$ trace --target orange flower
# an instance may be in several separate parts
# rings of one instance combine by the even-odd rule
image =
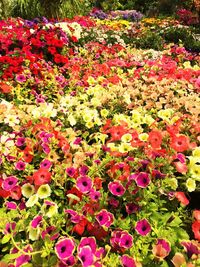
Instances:
[[[2,91],[4,93],[10,93],[13,87],[9,85],[2,83],[0,83],[0,91]]]
[[[192,230],[194,234],[196,240],[197,239],[199,242],[200,240],[200,221],[197,221],[193,222],[192,226]]]
[[[185,195],[184,192],[177,192],[176,191],[175,196],[181,203],[181,204],[185,205],[185,206],[189,204],[189,201]]]
[[[171,148],[172,148],[178,152],[182,152],[188,150],[190,148],[189,137],[184,135],[174,135],[173,137],[172,135],[171,142]]]
[[[194,210],[193,213],[193,217],[198,221],[200,221],[200,210]]]
[[[149,134],[148,140],[152,147],[153,148],[160,148],[162,141],[162,135],[160,131],[156,130],[152,130]]]
[[[45,184],[49,183],[51,180],[51,173],[46,169],[41,168],[33,174],[33,178],[35,185],[39,186]]]

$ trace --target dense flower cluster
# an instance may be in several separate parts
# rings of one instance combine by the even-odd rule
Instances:
[[[144,20],[140,24],[122,20],[102,20],[86,17],[77,17],[72,20],[58,21],[48,21],[44,18],[31,21],[20,19],[12,19],[0,22],[0,197],[1,206],[0,213],[0,264],[10,267],[31,266],[50,266],[54,267],[73,266],[95,267],[112,266],[135,267],[146,266],[198,266],[200,250],[200,218],[198,209],[192,210],[188,207],[190,202],[190,193],[199,191],[200,173],[200,137],[199,106],[200,78],[199,55],[187,51],[184,47],[171,44],[165,46],[164,51],[146,50],[139,50],[127,44],[124,37],[129,31],[138,34],[154,20]],[[167,20],[158,20],[158,24],[164,27],[171,22]]]

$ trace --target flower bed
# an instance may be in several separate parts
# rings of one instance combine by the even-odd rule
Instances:
[[[15,18],[0,22],[0,192],[1,207],[0,212],[0,266],[60,266],[126,266],[130,267],[139,266],[199,266],[200,216],[199,206],[192,207],[190,203],[191,193],[198,194],[200,177],[200,138],[199,105],[200,77],[199,54],[188,51],[182,46],[164,43],[162,51],[136,49],[134,44],[126,37],[129,33],[138,39],[152,22],[162,28],[179,24],[175,21],[165,20],[144,20],[140,23],[127,21],[122,19],[102,20],[86,17],[77,17],[71,20],[55,22],[44,19],[29,21]]]

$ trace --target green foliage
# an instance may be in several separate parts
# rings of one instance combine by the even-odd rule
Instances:
[[[158,33],[154,32],[147,30],[144,35],[134,41],[136,47],[138,48],[147,49],[162,50],[163,48],[164,43],[162,38]]]

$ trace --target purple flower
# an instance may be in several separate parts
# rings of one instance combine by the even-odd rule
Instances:
[[[52,164],[49,160],[45,159],[40,163],[40,168],[49,169],[50,168]]]
[[[83,166],[80,167],[79,170],[80,175],[85,176],[87,173],[89,169],[88,166],[83,165]]]
[[[17,209],[17,204],[14,202],[6,202],[5,204],[7,209],[13,210]]]
[[[122,266],[125,267],[136,267],[136,264],[133,258],[127,255],[123,255],[121,258]]]
[[[81,239],[81,240],[78,246],[78,251],[80,251],[83,247],[88,246],[90,246],[92,253],[95,254],[97,246],[96,245],[96,241],[94,237],[84,237],[82,238]]]
[[[36,228],[37,228],[38,224],[39,226],[42,220],[42,216],[40,215],[39,215],[35,217],[34,218],[31,222],[31,227]]]
[[[76,173],[76,169],[73,167],[68,167],[66,170],[67,175],[70,177],[74,177],[74,176]]]
[[[11,223],[7,223],[5,227],[4,234],[9,234],[15,230],[16,224],[17,223],[13,222]]]
[[[94,260],[94,256],[92,252],[92,250],[90,246],[85,246],[83,247],[82,247],[78,253],[78,258],[79,258],[81,262],[83,267],[91,267],[89,266],[93,265]]]
[[[73,143],[73,144],[78,145],[81,143],[82,139],[79,137],[77,137]]]
[[[151,230],[151,226],[147,220],[145,219],[143,219],[139,221],[136,223],[135,231],[136,229],[137,233],[143,236],[146,236]]]
[[[73,253],[75,248],[75,243],[73,239],[71,238],[66,238],[64,237],[62,238],[56,243],[55,248],[56,255],[57,255],[59,259],[63,260],[64,258],[64,260],[72,256]]]
[[[78,178],[76,184],[77,187],[82,193],[86,193],[90,191],[92,187],[92,181],[90,177],[86,176],[82,176]]]
[[[106,210],[107,209],[102,209],[96,216],[96,218],[99,224],[102,226],[111,227],[109,226],[113,223],[114,219],[114,215]]]
[[[197,241],[191,240],[193,241],[185,241],[181,242],[181,245],[184,247],[189,258],[191,258],[193,254],[198,255],[200,255],[200,251],[199,244]]]
[[[14,176],[10,176],[8,177],[4,180],[2,184],[2,188],[7,191],[12,190],[16,185],[18,181],[18,179]]]
[[[25,143],[25,138],[21,137],[17,138],[16,142],[16,146],[18,146],[19,147],[24,145]]]
[[[123,186],[119,181],[114,181],[116,182],[111,182],[108,184],[108,188],[110,192],[114,195],[118,196],[122,196],[125,192],[125,188]]]
[[[24,170],[26,165],[26,163],[22,161],[20,161],[15,164],[15,168],[19,171]]]
[[[132,234],[131,236],[128,232],[124,231],[123,232],[119,240],[119,246],[127,249],[132,247],[133,243],[133,239]]]
[[[128,203],[126,206],[126,212],[129,214],[136,213],[138,211],[140,207],[137,205],[133,203]]]
[[[149,177],[149,174],[144,172],[140,172],[136,177],[135,180],[138,187],[145,188],[149,185],[151,181]]]

